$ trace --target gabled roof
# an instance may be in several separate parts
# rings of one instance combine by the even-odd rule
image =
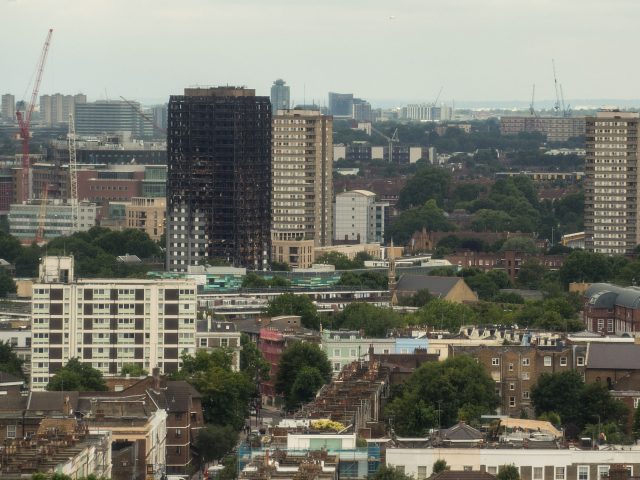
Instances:
[[[78,405],[78,398],[79,396],[77,391],[33,391],[30,394],[27,406],[27,411],[58,412],[64,412],[64,404],[67,399],[72,410],[76,412]]]
[[[400,278],[397,285],[397,292],[413,293],[426,288],[434,296],[442,298],[446,297],[453,288],[463,279],[459,277],[437,276],[433,276],[410,274],[403,274]]]
[[[591,343],[588,350],[587,363],[587,368],[592,369],[609,369],[632,370],[640,370],[640,345],[625,343]]]
[[[441,432],[443,440],[459,442],[473,442],[482,441],[484,438],[483,434],[478,430],[470,426],[463,422],[460,422],[452,427]]]

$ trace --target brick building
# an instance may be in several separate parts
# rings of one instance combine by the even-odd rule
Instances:
[[[592,332],[621,335],[626,334],[632,334],[640,331],[640,287],[621,287],[616,285],[603,283],[594,283],[584,293],[583,319],[587,330]]]

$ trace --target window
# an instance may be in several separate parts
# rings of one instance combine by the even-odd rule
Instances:
[[[514,369],[514,365],[513,363],[509,363],[508,365],[508,369],[509,371],[513,371]]]
[[[530,392],[525,390],[526,391],[523,391],[522,395],[523,399],[527,399],[527,401],[530,397]]]
[[[333,352],[333,356],[335,357],[339,357],[340,355],[340,349],[334,349]]]
[[[550,356],[545,356],[544,359],[544,365],[545,367],[549,367],[552,366],[552,357]]]
[[[341,366],[340,362],[336,362],[335,364],[334,362],[334,371],[339,371],[341,370]]]
[[[530,365],[530,359],[528,358],[522,358],[522,366],[526,366],[525,367]]]
[[[417,477],[418,480],[423,480],[427,478],[427,467],[425,466],[418,466]]]
[[[584,357],[580,356],[578,357],[577,358],[577,366],[585,366]]]
[[[609,473],[609,470],[610,466],[608,465],[599,465],[598,468],[597,472],[598,474],[598,479],[600,479],[603,477],[607,477]]]
[[[179,428],[175,430],[175,436],[177,437],[181,437],[182,435],[182,429],[179,429]]]
[[[223,338],[221,339],[220,340],[220,346],[223,347],[228,347],[228,340],[227,338]]]
[[[567,366],[567,357],[561,357],[560,360],[560,366]]]
[[[509,406],[511,407],[515,407],[516,405],[516,400],[515,396],[510,396],[509,399]]]
[[[543,467],[534,467],[533,470],[533,480],[543,480]]]
[[[357,355],[357,350],[355,349],[351,349],[350,352],[350,356],[352,357],[356,357]]]
[[[207,347],[207,339],[205,338],[201,338],[200,341],[200,347]]]
[[[7,438],[16,438],[16,425],[7,425]]]
[[[579,465],[578,468],[577,472],[578,474],[577,479],[580,480],[589,480],[589,466],[585,465]]]
[[[603,331],[604,329],[604,319],[598,319],[597,322],[597,331]]]
[[[500,364],[500,359],[498,358],[492,358],[492,366],[499,366]]]
[[[490,474],[495,475],[497,474],[497,467],[495,466],[488,466],[487,468],[487,472]]]
[[[515,383],[510,383],[509,386],[509,390],[514,391],[515,389]]]
[[[176,455],[180,455],[181,453],[181,446],[176,446],[176,450],[175,451]]]
[[[633,399],[633,403],[634,409],[637,409],[640,404],[640,397],[636,397],[634,398]]]
[[[529,372],[523,372],[521,375],[522,380],[528,380],[530,379],[530,375]]]
[[[565,480],[565,467],[556,467],[555,470],[555,480]]]

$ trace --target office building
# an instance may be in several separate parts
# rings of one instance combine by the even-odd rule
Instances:
[[[1,98],[0,105],[0,112],[2,119],[3,123],[16,123],[16,107],[15,96],[11,94],[3,94]]]
[[[281,79],[277,79],[273,84],[271,88],[271,92],[270,97],[272,107],[272,111],[274,115],[279,110],[288,110],[290,107],[290,87],[286,85],[285,81]]]
[[[35,391],[44,389],[52,376],[72,358],[78,358],[107,375],[119,375],[124,364],[135,364],[149,371],[157,367],[166,373],[174,372],[179,369],[181,354],[195,352],[196,284],[191,280],[87,279],[75,279],[73,257],[44,257],[41,262],[38,282],[33,285],[32,308],[31,386]]]
[[[88,101],[85,94],[65,95],[57,93],[52,95],[44,95],[40,96],[40,117],[41,123],[47,126],[51,126],[63,123],[68,123],[69,119],[69,115],[75,113],[75,104],[84,104]]]
[[[183,95],[171,96],[169,104],[167,201],[167,269],[171,271],[186,271],[189,265],[196,265],[208,258],[221,258],[237,266],[258,270],[267,268],[270,262],[271,172],[271,105],[268,97],[256,96],[253,89],[230,87],[211,88],[187,88]]]
[[[585,196],[585,244],[587,250],[610,255],[631,254],[640,241],[640,233],[637,226],[639,204],[638,177],[638,136],[640,128],[640,117],[639,113],[612,111],[602,111],[586,119]]]
[[[329,102],[329,113],[335,117],[342,117],[351,118],[353,111],[353,105],[354,101],[353,94],[350,93],[346,94],[337,93],[333,92],[329,92],[328,96]]]
[[[571,138],[580,137],[585,135],[585,117],[549,117],[527,116],[504,116],[500,118],[500,131],[502,135],[516,135],[523,132],[536,133],[540,133],[544,135],[547,141],[556,142],[565,142]]]
[[[167,124],[168,108],[166,104],[158,105],[151,108],[151,115],[156,126],[162,129],[166,130]]]
[[[364,190],[354,190],[336,194],[334,240],[363,243],[382,243],[384,239],[384,227],[385,210],[390,204],[377,201],[375,193]]]
[[[31,200],[24,203],[11,205],[8,217],[10,233],[21,241],[29,241],[37,238],[37,231],[41,229],[41,240],[49,240],[62,236],[70,235],[78,231],[86,231],[96,225],[97,207],[95,203],[80,201],[78,207],[78,228],[74,228],[72,214],[72,205],[59,199],[46,200],[46,206],[43,208],[43,200]]]
[[[359,122],[369,122],[373,121],[373,117],[371,105],[370,103],[364,100],[358,98],[353,100],[352,111],[352,118]]]
[[[155,131],[153,124],[150,119],[140,114],[140,104],[136,102],[130,102],[110,100],[85,103],[79,103],[75,105],[75,124],[77,135],[82,136],[96,136],[106,134],[113,134],[121,132],[129,132],[135,138],[153,138]]]
[[[416,121],[441,121],[442,107],[431,104],[409,104],[403,110],[405,113],[405,118]]]
[[[333,155],[332,138],[332,117],[323,115],[317,110],[281,110],[273,117],[272,194],[272,256],[274,261],[285,262],[294,267],[309,267],[313,261],[313,247],[331,245],[333,227],[332,212],[333,187],[332,176]]]

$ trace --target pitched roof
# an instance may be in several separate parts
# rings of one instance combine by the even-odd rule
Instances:
[[[201,394],[195,390],[187,381],[168,381],[165,395],[166,395],[167,408],[171,411],[188,412],[191,406],[189,402],[190,398],[201,398]]]
[[[23,380],[11,374],[4,372],[0,371],[0,384],[13,383],[23,383]]]
[[[63,412],[64,408],[64,403],[68,397],[68,399],[72,410],[77,410],[78,402],[78,392],[64,391],[35,391],[30,394],[27,406],[27,410],[32,411],[55,412]]]
[[[444,440],[461,442],[459,441],[480,441],[484,439],[483,434],[478,430],[470,426],[463,422],[460,422],[452,427],[443,431],[442,432],[442,437]]]
[[[400,293],[404,292],[409,293],[413,293],[426,288],[434,296],[443,298],[446,297],[456,284],[462,280],[460,277],[437,276],[433,276],[410,274],[403,274],[400,278],[397,285],[397,292]]]
[[[634,370],[640,370],[640,345],[625,343],[591,343],[588,350],[587,363],[587,368],[592,369],[611,369]]]

